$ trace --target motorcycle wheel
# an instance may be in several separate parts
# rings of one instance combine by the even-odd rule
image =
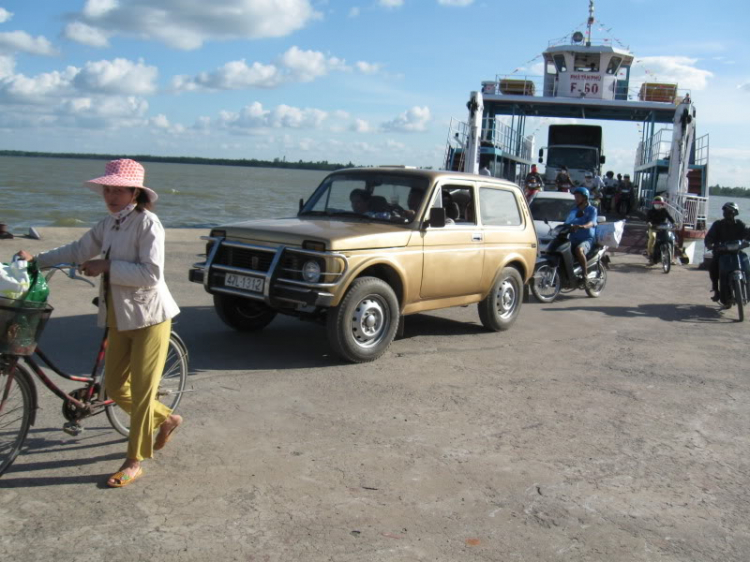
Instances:
[[[668,244],[662,244],[660,252],[661,252],[661,257],[662,267],[665,274],[669,273],[671,269],[672,255],[671,249]]]
[[[744,280],[739,279],[735,279],[733,283],[734,300],[738,308],[739,321],[742,322],[744,321],[744,310],[743,289],[742,285]]]
[[[547,265],[542,265],[534,274],[531,284],[531,290],[537,300],[543,303],[552,303],[560,293],[561,289],[561,280],[558,272],[558,268]]]
[[[592,298],[598,298],[606,286],[607,276],[606,270],[601,262],[597,262],[595,271],[588,274],[588,283],[585,284],[584,288],[588,296]]]

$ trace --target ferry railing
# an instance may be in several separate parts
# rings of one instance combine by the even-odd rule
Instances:
[[[700,165],[705,165],[708,163],[709,155],[709,135],[705,134],[695,140],[695,164]]]
[[[533,136],[521,137],[517,131],[511,127],[495,118],[491,117],[484,117],[482,123],[482,141],[500,150],[507,155],[516,156],[530,161],[533,145]]]
[[[668,208],[679,228],[698,229],[704,229],[707,222],[708,198],[688,193],[676,193],[668,196],[666,203]]]
[[[465,156],[465,150],[468,133],[468,124],[451,117],[448,136],[442,164],[443,168],[449,170],[454,169],[459,170],[463,170],[463,163]],[[454,162],[456,153],[460,150],[458,153],[458,162]]]

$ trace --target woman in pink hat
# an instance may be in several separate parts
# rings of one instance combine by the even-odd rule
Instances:
[[[110,487],[123,487],[133,482],[143,474],[141,462],[166,445],[175,429],[183,422],[155,397],[166,358],[171,329],[171,319],[180,312],[164,281],[164,230],[157,216],[150,210],[158,197],[155,191],[143,185],[145,173],[142,165],[131,159],[120,159],[107,163],[104,176],[85,182],[85,186],[102,195],[109,214],[77,241],[34,256],[22,250],[17,254],[23,259],[35,259],[40,267],[66,262],[80,264],[80,271],[89,276],[101,276],[98,322],[110,330],[105,362],[105,378],[106,392],[131,418],[127,457],[119,471],[111,476],[107,482]]]

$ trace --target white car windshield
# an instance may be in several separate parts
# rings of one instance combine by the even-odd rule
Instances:
[[[564,222],[575,204],[575,199],[534,198],[530,205],[530,211],[534,220],[554,222]]]

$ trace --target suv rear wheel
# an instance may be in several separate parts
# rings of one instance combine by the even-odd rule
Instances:
[[[213,295],[215,310],[222,321],[230,327],[238,331],[256,331],[264,328],[276,317],[276,312],[264,303],[230,295],[218,294]]]
[[[488,296],[478,304],[478,310],[481,322],[486,329],[493,331],[501,331],[509,329],[516,319],[521,308],[523,293],[523,280],[518,270],[512,267],[505,267],[497,277]]]
[[[393,290],[386,282],[374,277],[362,277],[353,282],[339,305],[329,310],[327,314],[327,331],[328,339],[334,351],[345,360],[357,363],[373,361],[382,355],[393,341],[399,324],[399,302]]]

